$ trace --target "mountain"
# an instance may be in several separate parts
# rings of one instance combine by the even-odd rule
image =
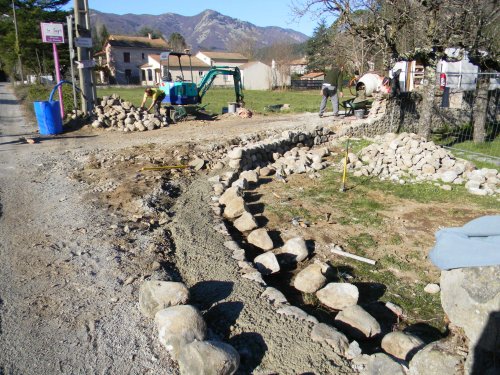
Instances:
[[[134,35],[144,26],[161,31],[166,39],[174,32],[182,34],[193,51],[203,50],[229,50],[239,42],[248,38],[255,39],[257,48],[262,48],[280,42],[302,43],[310,38],[306,35],[296,31],[273,26],[267,27],[259,27],[251,23],[239,20],[222,14],[212,10],[206,10],[196,16],[184,16],[172,13],[167,13],[159,15],[135,14],[128,14],[120,15],[109,13],[104,13],[91,9],[90,14],[91,24],[96,26],[98,30],[104,23],[110,34]]]

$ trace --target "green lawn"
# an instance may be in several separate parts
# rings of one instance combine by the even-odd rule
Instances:
[[[272,113],[265,110],[265,106],[281,104],[290,104],[290,111],[285,111],[294,113],[309,112],[318,112],[321,100],[321,96],[319,90],[298,91],[286,90],[267,91],[247,90],[243,91],[246,107],[257,113]],[[207,93],[203,99],[203,104],[207,106],[207,110],[213,113],[222,113],[222,107],[227,107],[228,102],[234,102],[235,98],[235,94],[233,89],[212,88]],[[98,88],[97,93],[99,97],[116,93],[123,99],[131,102],[138,106],[141,102],[144,90],[144,88]],[[344,98],[351,97],[347,89],[344,92]],[[330,103],[327,110],[331,110],[331,105]]]

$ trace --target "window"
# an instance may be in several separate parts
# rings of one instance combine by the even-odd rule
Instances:
[[[202,77],[203,75],[203,71],[199,71],[199,77]]]
[[[141,77],[142,77],[141,79],[142,81],[146,81],[146,72],[145,70],[141,70]]]
[[[145,53],[142,53],[142,60],[145,60]]]
[[[151,69],[148,69],[148,81],[152,81],[153,79],[153,74]]]
[[[126,63],[130,63],[130,53],[128,52],[124,52],[123,54],[124,62]]]

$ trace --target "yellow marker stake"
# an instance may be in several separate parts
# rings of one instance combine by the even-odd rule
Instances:
[[[347,141],[345,155],[344,165],[342,181],[342,186],[340,190],[341,192],[345,192],[346,190],[345,183],[346,185],[347,175],[347,164],[348,160],[349,142],[349,138]]]

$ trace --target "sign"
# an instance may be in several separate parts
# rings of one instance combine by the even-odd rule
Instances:
[[[81,61],[76,61],[77,67],[78,69],[91,68],[95,67],[96,66],[96,62],[93,60],[83,60]]]
[[[77,36],[74,40],[74,43],[76,47],[85,48],[91,48],[93,44],[92,42],[92,38],[78,37]]]
[[[59,23],[41,23],[42,41],[46,43],[65,43],[64,37],[63,24]]]

